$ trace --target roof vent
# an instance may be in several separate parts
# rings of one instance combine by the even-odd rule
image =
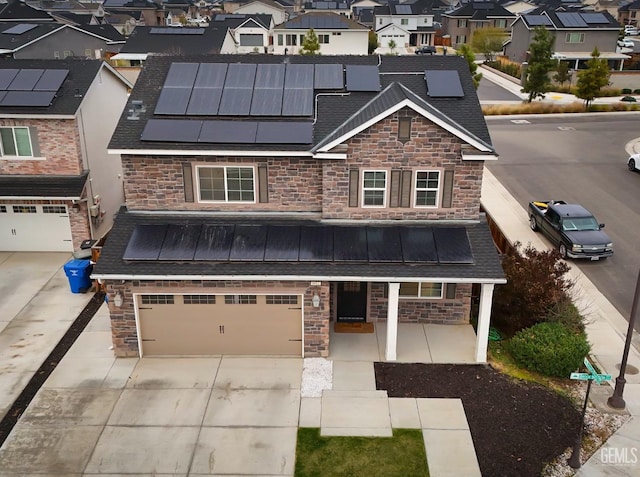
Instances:
[[[84,96],[81,93],[79,88],[75,88],[74,91],[74,97],[78,97],[77,98]]]
[[[129,120],[140,120],[140,113],[146,112],[146,108],[142,100],[132,100],[131,107],[128,111],[130,115],[126,118]]]

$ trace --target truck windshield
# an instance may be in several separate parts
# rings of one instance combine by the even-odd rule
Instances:
[[[575,218],[567,219],[563,220],[563,230],[568,231],[588,231],[599,230],[599,225],[595,218],[591,217],[583,217],[581,218]]]

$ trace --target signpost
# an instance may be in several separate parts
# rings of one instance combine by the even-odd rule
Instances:
[[[587,373],[571,373],[570,378],[580,380],[586,380],[588,383],[582,411],[580,427],[578,436],[574,445],[571,457],[568,460],[568,465],[576,470],[581,467],[580,458],[580,453],[584,422],[585,415],[589,397],[592,382],[595,381],[599,384],[602,384],[611,379],[611,375],[597,373],[595,369],[585,356],[584,361],[584,365],[589,372]]]

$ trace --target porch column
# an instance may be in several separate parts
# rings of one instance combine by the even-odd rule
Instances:
[[[387,327],[386,346],[385,357],[386,361],[395,361],[397,358],[397,337],[398,313],[399,283],[388,283],[388,299],[387,322]]]
[[[477,334],[475,360],[478,363],[486,363],[487,359],[487,351],[492,302],[492,297],[494,289],[494,284],[482,284],[481,288],[477,329]]]

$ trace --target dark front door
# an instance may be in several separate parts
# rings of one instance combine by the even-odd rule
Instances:
[[[337,322],[366,322],[367,291],[367,282],[338,282],[337,303]]]

